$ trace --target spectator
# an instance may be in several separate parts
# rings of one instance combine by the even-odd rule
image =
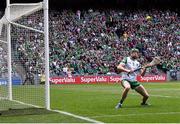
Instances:
[[[91,10],[79,10],[74,12],[70,10],[54,11],[50,11],[50,72],[57,75],[63,75],[63,68],[68,62],[71,68],[74,68],[73,73],[76,74],[104,74],[115,73],[115,67],[123,58],[123,56],[127,56],[130,49],[134,47],[138,48],[143,56],[140,60],[142,63],[146,63],[151,60],[153,56],[161,56],[161,57],[166,65],[172,65],[171,69],[179,68],[180,52],[180,48],[178,42],[180,38],[179,33],[179,17],[176,12],[170,11],[153,10],[147,11],[125,11],[108,9],[102,11],[89,9]],[[31,66],[38,68],[39,72],[43,69],[43,40],[42,35],[34,32],[30,32],[30,39],[28,41],[25,34],[29,33],[26,29],[19,29],[13,28],[13,32],[18,32],[13,35],[13,40],[16,44],[17,52],[22,63],[29,70]],[[43,30],[43,20],[41,15],[42,11],[40,11],[18,21],[20,23]],[[149,70],[149,73],[157,73],[157,69]]]

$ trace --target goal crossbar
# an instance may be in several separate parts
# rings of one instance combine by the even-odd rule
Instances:
[[[25,11],[21,14],[19,15],[14,16],[16,17],[11,16],[10,19],[11,21],[15,21],[19,19],[23,16],[25,15],[29,15],[32,14],[32,13],[42,9],[43,7],[43,3],[41,2],[39,3],[34,3],[36,4],[29,3],[31,4],[27,3],[29,4],[22,3],[16,4],[10,4],[10,7],[13,6],[11,7],[16,6],[34,6],[34,7],[30,9]]]

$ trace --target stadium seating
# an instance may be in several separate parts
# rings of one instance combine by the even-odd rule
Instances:
[[[147,11],[127,11],[108,9],[110,10],[90,10],[92,11],[84,10],[80,11],[80,15],[77,15],[76,11],[68,10],[56,11],[54,10],[50,11],[50,63],[51,75],[63,75],[63,68],[67,66],[73,68],[73,74],[78,75],[83,75],[113,74],[117,73],[116,72],[115,66],[123,59],[123,57],[128,55],[130,49],[134,47],[138,48],[143,56],[139,59],[141,63],[145,63],[151,60],[153,56],[161,55],[164,62],[164,68],[173,69],[179,69],[180,51],[179,42],[180,38],[179,33],[179,18],[176,12],[170,11],[153,10]],[[40,58],[41,51],[37,48],[42,44],[41,40],[43,40],[41,36],[30,37],[32,41],[27,45],[25,36],[27,31],[23,30],[19,30],[14,28],[12,32],[17,32],[23,37],[15,37],[16,33],[13,34],[14,38],[13,37],[14,46],[16,43],[17,52],[25,67],[29,70],[29,67],[33,66],[33,60],[42,61]],[[43,30],[42,16],[40,16],[41,11],[40,11],[30,16],[25,17],[17,22],[29,26],[35,26],[38,30]],[[37,51],[37,56],[31,56],[31,63],[27,63],[29,58],[25,51],[26,48],[30,48],[30,51]],[[159,73],[156,68],[152,68],[148,73]],[[39,74],[43,68],[39,67]]]

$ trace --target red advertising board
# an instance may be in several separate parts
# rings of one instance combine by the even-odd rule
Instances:
[[[107,76],[80,76],[82,77],[78,77],[80,78],[80,82],[83,83],[105,83],[109,82],[109,77]]]
[[[51,83],[54,84],[87,84],[92,83],[90,84],[97,83],[108,83],[109,81],[109,76],[78,76],[74,77],[54,77],[50,78]]]
[[[109,78],[109,83],[121,83],[119,82],[123,79],[119,76],[108,76]]]
[[[121,79],[121,77],[119,76],[77,76],[73,77],[54,77],[50,78],[51,84],[87,84],[104,83],[120,83]],[[148,75],[143,77],[141,76],[137,76],[137,80],[140,82],[165,82],[166,80],[166,75]]]
[[[76,78],[78,77],[54,77],[50,78],[51,85],[52,84],[76,84],[80,83],[78,79]]]
[[[137,76],[137,80],[140,82],[165,82],[167,79],[166,75],[148,75],[146,76]]]

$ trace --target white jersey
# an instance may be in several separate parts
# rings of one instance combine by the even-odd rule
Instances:
[[[131,57],[125,57],[121,62],[120,64],[124,65],[125,68],[130,70],[134,70],[140,68],[141,67],[140,63],[136,60],[132,60]],[[127,72],[122,72],[122,79],[125,79],[131,81],[138,81],[136,80],[136,76],[137,76],[139,72],[138,71],[130,74],[129,75],[128,77]]]

